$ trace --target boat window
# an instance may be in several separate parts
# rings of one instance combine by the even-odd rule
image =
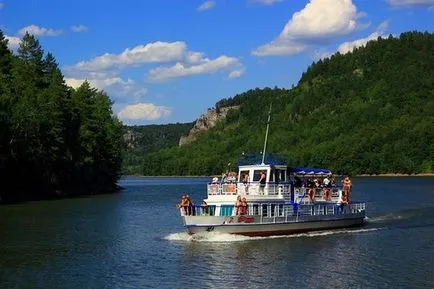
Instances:
[[[239,179],[238,182],[242,182],[243,180],[243,178],[245,174],[249,174],[249,170],[241,170],[239,175]]]
[[[276,170],[272,172],[272,176],[273,180],[272,181],[277,183],[281,182],[285,182],[286,180],[285,175],[286,177],[286,172],[287,171],[283,170],[276,169]]]
[[[270,217],[274,217],[276,212],[275,213],[276,207],[277,206],[273,204],[269,205],[271,206],[270,211]]]
[[[253,204],[253,214],[255,215],[259,215],[259,205],[255,204],[254,206]]]
[[[262,206],[262,216],[267,217],[268,215],[268,205],[264,204]]]
[[[284,170],[280,170],[280,181],[285,182],[286,182],[286,171]]]
[[[283,204],[279,204],[278,207],[278,216],[284,216],[284,208]]]
[[[254,172],[253,179],[250,180],[255,181],[259,181],[261,173],[263,171],[266,173],[266,170],[259,170],[255,170]]]

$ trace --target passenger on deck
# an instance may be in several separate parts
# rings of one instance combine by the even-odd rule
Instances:
[[[313,181],[314,183],[314,187],[318,188],[319,186],[320,188],[320,184],[318,179],[316,177]]]
[[[302,187],[302,179],[301,181],[300,177],[296,176],[294,178],[294,186],[295,188],[299,188]]]
[[[332,192],[330,187],[326,187],[324,188],[323,189],[323,196],[325,201],[331,201],[332,197],[331,198]]]
[[[329,181],[328,177],[325,177],[323,180],[323,186],[327,188],[330,187],[330,179]]]
[[[243,176],[242,180],[245,190],[246,193],[248,193],[249,185],[249,174],[247,173],[246,172]]]
[[[266,175],[264,171],[262,171],[260,175],[259,184],[259,189],[262,194],[264,191],[265,186],[266,182]]]
[[[184,215],[191,215],[188,213],[192,211],[189,208],[189,204],[190,202],[186,195],[183,195],[180,202],[177,203],[176,207],[178,208],[182,208]]]
[[[244,215],[247,214],[248,210],[248,206],[246,198],[244,198],[246,197],[242,198],[241,207],[240,215]]]
[[[347,176],[346,176],[343,182],[343,189],[345,200],[348,204],[350,201],[350,193],[352,185],[352,183],[349,177]]]
[[[213,194],[217,194],[218,192],[218,178],[216,177],[215,176],[212,180],[210,187],[211,193]]]
[[[193,202],[191,200],[189,195],[186,195],[186,206],[185,206],[187,209],[187,215],[192,215],[193,213]]]
[[[316,188],[312,187],[313,188],[309,188],[308,193],[308,197],[310,202],[312,203],[316,202],[315,201]]]
[[[223,183],[228,181],[229,173],[228,169],[226,172],[222,174],[222,177],[221,182]]]
[[[208,216],[210,215],[210,209],[208,205],[205,200],[203,200],[201,206],[203,215]]]
[[[339,191],[339,198],[337,204],[339,207],[341,212],[343,212],[344,208],[344,206],[348,204],[348,203],[344,194],[340,189]]]
[[[237,199],[235,203],[235,210],[236,208],[235,213],[236,215],[240,215],[242,210],[242,204],[243,206],[241,196],[237,196]]]
[[[185,199],[185,195],[182,195],[181,200],[176,204],[176,208],[178,208],[178,209],[182,207],[183,200]]]

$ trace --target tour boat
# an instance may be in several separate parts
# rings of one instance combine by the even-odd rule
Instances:
[[[189,234],[212,232],[235,234],[250,236],[260,236],[281,235],[360,226],[364,224],[365,216],[365,202],[344,199],[342,187],[332,184],[309,187],[300,184],[297,180],[303,178],[329,179],[333,173],[325,169],[291,168],[281,163],[259,163],[261,164],[240,165],[236,180],[213,182],[207,184],[207,196],[203,204],[179,206],[184,226]],[[247,199],[247,206],[236,206],[237,196]],[[259,183],[261,173],[265,173],[266,179],[265,184]],[[253,177],[250,182],[243,182],[243,177],[246,174]]]
[[[184,226],[189,234],[205,233],[210,232],[256,236],[282,235],[324,230],[362,226],[365,221],[365,202],[350,200],[350,185],[346,184],[343,188],[339,183],[333,182],[333,176],[331,170],[314,168],[296,168],[287,166],[284,162],[271,158],[266,158],[265,155],[270,117],[269,113],[263,152],[259,159],[254,157],[246,157],[238,163],[238,172],[230,173],[218,181],[215,177],[213,181],[207,184],[207,197],[202,204],[193,205],[188,196],[183,196],[183,200],[177,205],[179,209]],[[237,198],[246,199],[240,203]]]

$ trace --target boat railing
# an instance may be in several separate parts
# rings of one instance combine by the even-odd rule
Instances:
[[[314,189],[314,200],[321,201],[336,201],[339,199],[341,187],[322,187],[314,188],[302,187],[298,187],[294,189],[294,193],[295,199],[300,201],[302,203],[311,203],[309,194],[310,190]]]
[[[339,205],[332,202],[327,203],[309,204],[289,204],[267,203],[247,204],[246,216],[259,216],[262,223],[287,221],[289,217],[312,216],[339,215],[346,214],[356,214],[365,210],[365,202],[354,202],[344,205]],[[235,216],[237,211],[235,205],[211,205],[207,206],[195,205],[193,206],[179,208],[182,216]]]
[[[182,216],[215,216],[216,210],[217,205],[210,205],[206,206],[200,205],[191,205],[193,206],[189,206],[181,207],[180,210]]]
[[[230,183],[208,183],[207,188],[208,195],[239,195],[266,196],[285,196],[289,195],[290,191],[290,183],[273,183],[269,182],[262,186],[258,182],[254,182],[244,183],[241,182],[237,183],[234,182]]]

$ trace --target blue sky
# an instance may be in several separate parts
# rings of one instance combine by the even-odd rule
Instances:
[[[345,53],[379,36],[398,35],[402,32],[416,30],[434,32],[434,0],[210,0],[132,0],[128,1],[96,0],[55,1],[51,0],[0,0],[0,28],[8,38],[10,48],[16,50],[20,38],[27,31],[37,36],[44,50],[54,54],[64,74],[67,84],[76,87],[86,78],[94,86],[107,92],[114,102],[113,111],[126,124],[158,124],[193,121],[222,98],[230,97],[256,87],[290,87],[298,82],[302,72],[314,61],[328,56],[338,51]]]

